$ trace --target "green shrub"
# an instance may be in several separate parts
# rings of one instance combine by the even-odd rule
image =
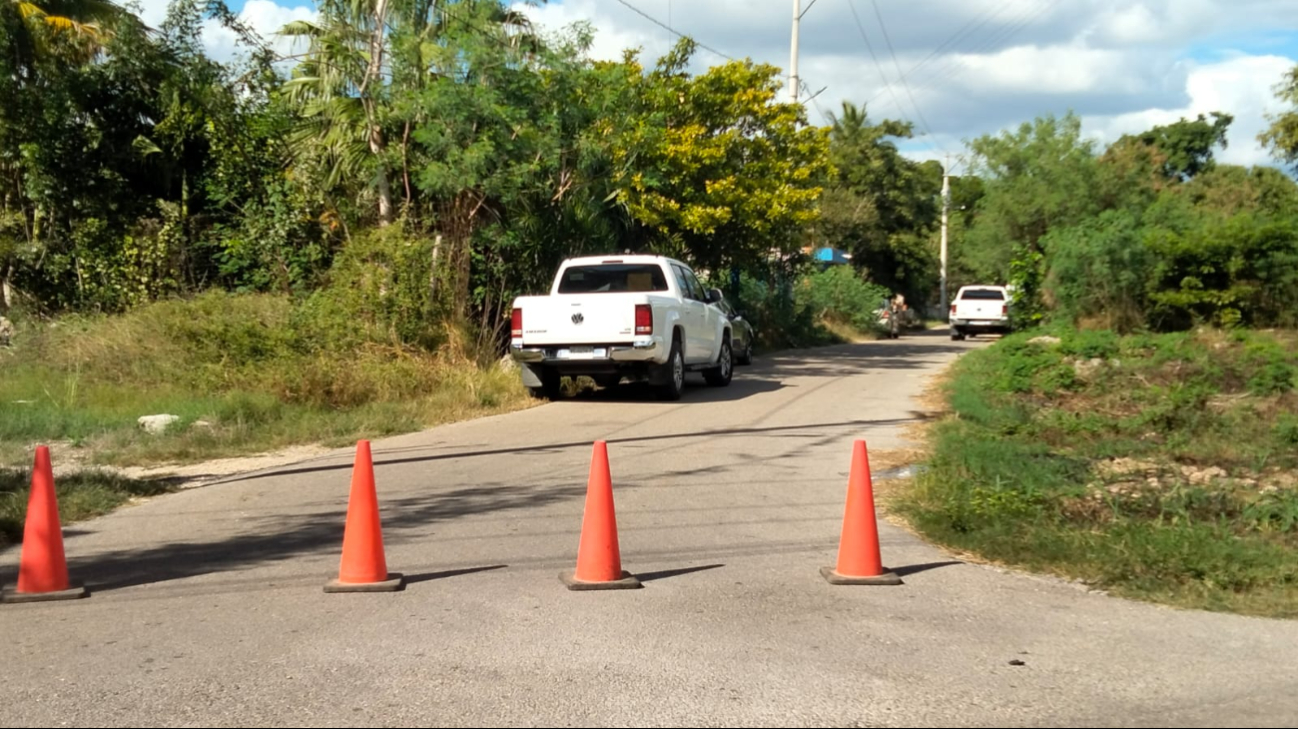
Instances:
[[[1034,334],[1019,333],[961,357],[945,387],[954,416],[931,429],[931,458],[911,489],[897,495],[889,504],[931,539],[990,559],[1078,578],[1120,594],[1193,607],[1280,616],[1298,616],[1298,496],[1282,476],[1298,467],[1298,417],[1292,379],[1295,354],[1290,333],[1204,331],[1117,337],[1108,332],[1057,331],[1059,347],[1031,343]],[[1075,378],[1070,358],[1122,356],[1122,366],[1107,365],[1103,377]]]
[[[1275,438],[1280,444],[1287,446],[1298,446],[1298,414],[1284,413],[1278,417],[1272,431]]]
[[[327,285],[313,293],[294,314],[293,327],[303,351],[334,351],[352,348],[363,342],[415,345],[432,350],[445,341],[431,294],[429,273],[431,265],[433,244],[430,239],[407,236],[397,225],[387,229],[366,231],[350,240],[337,255],[328,275]]]
[[[1264,221],[1244,212],[1221,223],[1211,223],[1183,235],[1164,231],[1151,235],[1147,242],[1157,260],[1150,280],[1151,324],[1160,329],[1184,329],[1200,323],[1229,327],[1241,325],[1260,326],[1298,326],[1298,219]]]
[[[1267,395],[1284,393],[1293,390],[1295,386],[1295,378],[1297,370],[1292,365],[1280,360],[1273,360],[1268,362],[1248,380],[1247,387],[1249,392],[1256,395]]]
[[[823,271],[808,275],[799,283],[798,294],[801,301],[818,317],[849,325],[861,331],[872,331],[878,328],[878,319],[875,313],[892,295],[886,288],[867,281],[850,266],[832,266]]]
[[[1061,338],[1060,349],[1064,354],[1085,359],[1099,358],[1106,359],[1113,357],[1120,351],[1119,336],[1112,331],[1106,330],[1074,330],[1065,333]]]
[[[1080,225],[1054,230],[1043,239],[1049,267],[1045,285],[1056,301],[1057,314],[1067,321],[1098,320],[1110,327],[1127,332],[1143,327],[1146,320],[1146,290],[1153,262],[1150,252],[1143,242],[1139,221],[1135,215],[1125,210],[1110,210]]]

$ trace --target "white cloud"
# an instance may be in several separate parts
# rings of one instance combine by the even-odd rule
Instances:
[[[1148,109],[1116,115],[1083,117],[1084,130],[1090,135],[1104,142],[1111,142],[1123,134],[1140,132],[1157,125],[1169,124],[1181,118],[1194,119],[1199,114],[1221,111],[1232,114],[1234,119],[1227,133],[1227,149],[1216,151],[1215,156],[1220,162],[1240,165],[1273,164],[1269,154],[1255,139],[1268,125],[1265,115],[1278,110],[1271,90],[1286,71],[1298,61],[1280,56],[1237,56],[1218,62],[1199,66],[1188,73],[1187,90],[1191,101],[1183,107],[1172,109]]]
[[[1238,16],[1222,18],[1223,3],[1215,0],[1152,0],[1138,3],[1129,3],[1116,0],[1096,3],[1094,21],[1078,35],[1096,45],[1110,47],[1129,47],[1135,44],[1145,45],[1176,44],[1206,31],[1232,24],[1241,20]]]
[[[592,20],[595,27],[595,33],[589,55],[593,60],[619,60],[625,49],[644,48],[643,60],[652,61],[670,49],[672,42],[669,33],[646,22],[643,27],[617,24],[608,13],[609,0],[597,4],[594,0],[568,0],[560,4],[549,4],[538,6],[515,3],[515,9],[526,13],[543,31],[552,33],[561,31],[575,21]]]
[[[1101,34],[1116,44],[1147,43],[1161,40],[1165,33],[1165,28],[1151,10],[1144,4],[1137,4],[1128,6],[1108,15],[1101,25]]]
[[[1051,47],[1021,46],[986,55],[963,55],[956,57],[970,74],[976,77],[981,88],[990,92],[1033,93],[1050,95],[1091,93],[1098,90],[1121,93],[1141,92],[1145,89],[1147,80],[1127,67],[1128,56],[1116,50],[1087,48],[1078,44]]]
[[[170,0],[135,0],[124,6],[133,11],[148,25],[152,27],[159,27],[165,19]]]
[[[922,3],[877,2],[882,28],[872,0],[817,0],[802,20],[799,74],[812,91],[827,87],[808,112],[813,122],[823,119],[814,107],[837,112],[843,99],[866,105],[871,118],[903,118],[913,121],[922,140],[905,146],[925,148],[912,156],[930,158],[942,151],[961,152],[964,140],[1010,128],[1044,114],[1079,113],[1090,132],[1110,141],[1121,134],[1219,109],[1234,115],[1228,149],[1218,155],[1223,161],[1249,163],[1269,161],[1255,140],[1281,72],[1298,61],[1284,56],[1298,46],[1298,21],[1293,14],[1294,0],[1066,0],[1052,4],[1033,0],[926,0]],[[706,3],[677,0],[627,0],[641,11],[729,55],[788,68],[790,33],[789,3],[775,0],[710,0]],[[596,29],[592,57],[613,59],[629,47],[644,47],[643,60],[650,64],[675,41],[672,33],[611,0],[565,0],[540,6],[516,3],[542,27],[554,31],[575,20],[590,20]],[[695,60],[696,72],[722,59],[701,49]],[[1227,45],[1255,50],[1227,56]],[[898,84],[898,65],[906,75],[906,85]],[[875,58],[868,51],[861,32],[868,36]],[[1209,63],[1190,60],[1217,57]]]
[[[252,29],[281,55],[288,55],[294,51],[294,41],[280,37],[276,34],[287,23],[297,20],[312,20],[318,15],[313,8],[301,6],[291,7],[280,5],[270,0],[248,0],[238,15],[240,20]],[[231,60],[248,49],[240,47],[238,35],[212,18],[204,22],[203,42],[209,55],[216,60],[224,62]]]

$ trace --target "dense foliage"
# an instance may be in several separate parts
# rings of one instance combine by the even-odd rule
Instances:
[[[896,146],[913,135],[909,122],[869,119],[866,109],[846,102],[825,128],[809,125],[804,108],[780,100],[781,69],[744,60],[691,73],[694,45],[688,39],[652,63],[631,52],[613,63],[589,60],[592,29],[580,24],[551,33],[499,0],[321,0],[316,18],[280,29],[303,49],[290,61],[278,58],[219,0],[173,0],[165,22],[153,29],[110,0],[0,2],[0,310],[122,312],[157,299],[219,290],[284,294],[311,311],[391,311],[404,344],[433,346],[447,322],[489,344],[498,342],[513,295],[540,291],[563,256],[609,250],[661,251],[688,260],[753,310],[789,305],[743,295],[797,297],[805,251],[825,246],[849,253],[858,277],[923,308],[937,302],[942,163],[909,160]],[[1103,149],[1083,134],[1078,117],[1045,115],[1016,129],[970,141],[968,162],[951,180],[951,283],[1014,283],[1020,322],[1097,320],[1124,328],[1178,329],[1197,324],[1294,325],[1297,185],[1273,167],[1246,169],[1216,162],[1234,117],[1219,112],[1125,136]],[[1278,114],[1261,138],[1281,160],[1294,161],[1298,98],[1292,73],[1276,86],[1277,97],[1296,109]],[[200,33],[213,19],[239,36],[247,53],[238,62],[220,63],[205,55]],[[373,286],[330,292],[358,275],[358,260]]]

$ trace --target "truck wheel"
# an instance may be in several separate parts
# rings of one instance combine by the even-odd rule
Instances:
[[[958,330],[952,330],[951,335],[951,340],[955,341],[965,340],[965,335]]]
[[[750,336],[745,342],[745,349],[737,358],[736,363],[742,365],[751,365],[753,361],[753,345]]]
[[[718,360],[718,366],[704,371],[704,377],[709,385],[721,387],[730,384],[733,373],[733,356],[730,337],[726,337],[723,341]]]
[[[682,396],[684,388],[685,372],[685,366],[679,338],[674,338],[668,360],[665,364],[663,373],[664,381],[658,391],[663,400],[674,401],[679,400]]]

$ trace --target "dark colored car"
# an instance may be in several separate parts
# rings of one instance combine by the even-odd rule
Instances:
[[[723,297],[714,304],[725,313],[732,323],[732,348],[736,363],[742,365],[750,365],[753,360],[753,352],[755,333],[753,326],[733,307],[729,301]],[[720,291],[714,289],[716,293],[720,295]]]

